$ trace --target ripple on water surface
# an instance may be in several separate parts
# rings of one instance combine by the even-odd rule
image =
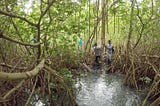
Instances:
[[[125,86],[123,86],[122,81],[123,77],[122,75],[108,74],[92,74],[84,78],[81,78],[75,85],[79,91],[78,91],[76,99],[78,106],[139,106],[141,101],[141,97],[139,96],[138,92],[134,91],[134,90],[129,88]]]

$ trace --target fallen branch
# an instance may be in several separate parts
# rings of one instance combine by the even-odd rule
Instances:
[[[92,72],[92,69],[84,63],[83,62],[83,66],[90,72]]]
[[[25,72],[19,73],[14,73],[0,72],[0,79],[11,80],[24,79],[28,79],[26,78],[32,77],[38,74],[41,69],[42,71],[42,69],[44,66],[45,60],[43,59],[33,70]]]

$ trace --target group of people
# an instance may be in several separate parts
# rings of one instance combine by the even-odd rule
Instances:
[[[112,56],[114,51],[114,47],[111,42],[111,40],[108,40],[108,43],[105,47],[106,61],[107,65],[110,65],[112,61]],[[100,64],[101,54],[102,56],[102,51],[101,47],[98,46],[97,43],[95,43],[93,48],[94,50],[95,58],[95,62],[96,64]]]
[[[111,40],[108,40],[108,42],[106,46],[105,47],[106,62],[107,65],[110,65],[112,61],[112,56],[114,51],[114,47],[111,42]],[[101,57],[102,53],[102,48],[97,45],[97,43],[95,43],[93,47],[94,52],[95,56],[95,62],[96,64],[100,64],[101,60],[100,62],[102,55]],[[82,44],[83,42],[81,37],[79,40],[79,44],[78,49],[82,49]]]

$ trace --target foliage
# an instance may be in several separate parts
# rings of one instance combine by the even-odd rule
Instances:
[[[148,77],[141,77],[139,80],[147,84],[150,84],[152,80],[153,79],[151,79]]]
[[[75,81],[72,80],[72,75],[70,71],[71,68],[76,68],[79,66],[81,58],[83,57],[85,52],[83,48],[81,52],[78,49],[78,41],[81,36],[84,42],[83,47],[85,47],[92,44],[87,44],[91,39],[96,40],[96,35],[99,42],[101,39],[101,26],[103,26],[101,22],[102,18],[102,3],[98,0],[94,0],[90,2],[86,0],[78,0],[77,2],[73,2],[73,0],[0,0],[0,37],[3,39],[0,39],[0,62],[13,64],[14,67],[18,66],[31,66],[27,69],[31,69],[43,58],[49,58],[52,62],[51,67],[58,70],[65,80],[70,82],[71,84]],[[154,54],[159,55],[160,45],[159,29],[160,25],[159,23],[160,19],[159,17],[160,11],[160,1],[152,0],[143,0],[139,3],[138,0],[134,0],[133,10],[133,14],[134,15],[130,16],[132,6],[131,1],[127,0],[108,0],[106,4],[106,24],[107,30],[105,31],[106,35],[106,40],[111,39],[115,45],[125,47],[127,43],[129,32],[133,32],[130,35],[131,50],[136,50],[135,48],[139,49],[137,53],[143,53]],[[19,45],[19,43],[11,42],[3,38],[2,34],[3,34],[12,39],[29,44],[34,44],[39,42],[41,44],[35,47]],[[150,79],[147,77],[143,77],[138,79],[146,83],[150,83]],[[49,82],[48,87],[54,89],[58,86],[53,82]],[[4,68],[5,71],[8,71],[8,68]],[[13,67],[12,71],[16,69]],[[20,58],[19,62],[16,61]],[[132,27],[130,30],[130,25]],[[132,21],[132,24],[129,22]],[[145,47],[143,51],[143,47]],[[16,63],[16,65],[12,63]]]

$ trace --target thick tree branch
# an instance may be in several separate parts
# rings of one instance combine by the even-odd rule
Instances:
[[[1,31],[0,36],[0,38],[3,38],[4,39],[12,42],[15,43],[26,46],[33,46],[34,47],[40,45],[40,43],[31,44],[18,41],[11,38],[7,36],[5,36]]]
[[[10,13],[0,10],[0,14],[14,18],[17,18],[22,20],[26,22],[31,25],[36,27],[38,25],[36,24],[32,22],[31,22],[24,17],[19,16],[12,13]]]
[[[41,25],[40,24],[42,19],[50,8],[54,2],[54,0],[51,1],[53,2],[48,2],[48,5],[44,11],[43,13],[42,8],[41,9],[41,14],[39,18],[39,20],[37,24],[37,41],[40,42],[41,36],[40,37],[41,33]],[[38,50],[37,55],[38,53],[37,60],[38,60],[37,63],[39,62],[41,55],[41,45],[38,45]],[[42,6],[42,2],[40,6],[41,8]]]
[[[0,75],[0,79],[10,80],[25,79],[32,77],[36,75],[41,71],[44,66],[45,62],[44,58],[33,70],[25,72],[19,73],[12,73],[2,72],[1,70]]]

